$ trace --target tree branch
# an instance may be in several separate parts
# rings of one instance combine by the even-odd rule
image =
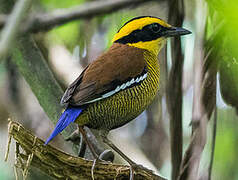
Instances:
[[[171,174],[172,180],[176,180],[179,174],[179,170],[182,158],[182,147],[183,143],[182,134],[183,136],[182,129],[182,99],[183,95],[182,90],[182,78],[184,58],[182,53],[181,42],[180,36],[173,39],[175,40],[171,40],[172,52],[172,67],[170,72],[169,79],[167,87],[166,95],[168,110],[170,118],[170,127],[171,153],[172,175]],[[184,7],[183,0],[169,0],[169,23],[175,26],[180,27],[182,26],[184,17]]]
[[[32,1],[30,0],[21,0],[17,1],[12,11],[11,15],[10,15],[6,24],[3,30],[2,30],[0,42],[0,59],[5,59],[3,58],[7,53],[9,48],[12,44],[13,41],[15,37],[18,32],[18,28],[31,4]],[[1,17],[3,17],[2,15]],[[1,23],[1,19],[0,21]]]
[[[217,107],[215,107],[214,114],[213,124],[212,135],[212,143],[210,159],[208,171],[208,180],[211,180],[212,172],[214,158],[215,152],[216,135],[217,125]]]
[[[22,31],[27,32],[31,32],[36,33],[42,31],[46,31],[51,29],[56,26],[61,25],[74,20],[86,18],[91,18],[96,16],[101,15],[107,14],[115,12],[124,8],[127,8],[134,5],[138,6],[139,5],[147,2],[154,1],[156,0],[103,0],[99,1],[95,1],[87,3],[85,3],[82,5],[71,8],[66,9],[56,10],[50,13],[40,14],[34,16],[31,18],[26,19],[26,23],[23,27]],[[6,18],[3,22],[0,18],[0,28],[2,25],[2,23],[6,22]]]
[[[200,177],[198,175],[201,156],[205,145],[206,144],[207,132],[208,114],[208,110],[204,109],[209,106],[205,104],[203,100],[204,93],[207,89],[208,83],[211,81],[210,77],[204,74],[204,57],[203,44],[205,25],[206,16],[206,12],[203,6],[202,1],[197,1],[197,6],[198,12],[197,16],[200,17],[197,25],[196,38],[194,49],[196,49],[194,56],[195,57],[194,64],[194,88],[193,103],[192,122],[192,127],[193,131],[192,138],[184,156],[181,166],[180,173],[178,180],[188,179],[189,180],[196,180]],[[205,78],[209,78],[208,80]]]
[[[61,151],[56,149],[49,145],[45,146],[43,141],[35,136],[30,132],[23,128],[20,124],[16,122],[10,121],[9,126],[9,142],[11,142],[11,138],[13,137],[22,149],[23,153],[18,147],[16,150],[17,161],[17,165],[23,170],[25,177],[27,173],[30,166],[31,165],[39,169],[54,178],[59,179],[91,179],[91,169],[94,162],[81,158],[72,156]],[[94,179],[119,179],[129,179],[130,170],[129,166],[123,165],[118,165],[105,162],[97,162],[94,171]],[[152,172],[149,173],[141,169],[136,171],[135,179],[156,180],[164,180],[166,179],[157,175]],[[7,152],[9,151],[9,143]]]

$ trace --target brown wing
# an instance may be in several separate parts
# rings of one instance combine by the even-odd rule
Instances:
[[[62,105],[67,104],[75,91],[75,90],[80,84],[84,75],[84,73],[88,67],[89,66],[87,66],[75,81],[69,85],[69,86],[66,90],[62,98],[61,97],[61,102],[60,102]]]
[[[99,98],[104,94],[114,89],[119,85],[127,81],[132,78],[137,77],[142,74],[142,73],[145,68],[145,61],[143,55],[143,50],[133,47],[116,43],[106,52],[99,57],[85,69],[77,79],[69,86],[61,100],[62,104],[68,103],[74,105],[82,105]]]

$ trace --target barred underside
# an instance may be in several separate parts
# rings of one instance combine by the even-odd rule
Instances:
[[[122,126],[128,122],[132,120],[145,110],[147,106],[151,103],[155,96],[159,88],[159,63],[156,56],[148,52],[145,52],[144,56],[146,60],[148,76],[139,84],[130,88],[120,91],[113,95],[109,97],[93,103],[88,105],[88,106],[81,116],[79,116],[78,122],[82,122],[81,118],[87,118],[87,125],[92,128],[99,129],[105,129],[110,130]]]

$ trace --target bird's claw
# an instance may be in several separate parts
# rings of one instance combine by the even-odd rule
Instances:
[[[99,159],[102,161],[112,162],[111,163],[114,161],[114,157],[115,157],[113,152],[111,150],[107,149],[106,150],[102,152],[99,156]]]
[[[67,141],[71,141],[73,143],[78,145],[79,143],[80,145],[81,140],[81,136],[78,130],[78,129],[74,131],[70,136],[65,139]]]
[[[135,171],[140,170],[146,171],[147,172],[152,173],[153,171],[139,164],[133,164],[131,165],[132,167]]]
[[[112,163],[114,159],[114,155],[112,151],[107,149],[108,150],[103,151],[98,157],[99,158],[94,159],[93,164],[91,170],[91,172],[92,180],[94,180],[94,170],[97,162],[108,162]]]
[[[130,180],[134,180],[134,173],[139,170],[142,170],[150,174],[153,172],[153,171],[139,164],[133,163],[134,164],[130,164]]]
[[[65,139],[65,141],[70,141],[75,145],[79,146],[78,157],[84,157],[86,149],[86,144],[82,137],[82,136],[79,131],[78,129],[74,131],[70,136]]]

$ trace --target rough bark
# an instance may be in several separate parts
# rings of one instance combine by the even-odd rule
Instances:
[[[61,151],[49,145],[45,146],[43,141],[35,136],[18,123],[16,122],[10,121],[9,126],[9,139],[8,150],[6,154],[6,161],[8,154],[9,150],[11,141],[11,137],[15,139],[17,144],[16,155],[16,163],[23,171],[24,178],[25,176],[26,178],[28,170],[31,166],[35,167],[39,169],[50,176],[57,179],[91,179],[92,177],[91,171],[93,163],[93,161],[87,160],[82,158],[76,157]],[[129,166],[123,165],[118,165],[106,162],[97,162],[94,169],[94,178],[104,180],[116,179],[120,180],[124,179],[128,179],[130,171]],[[137,180],[164,180],[166,179],[157,175],[152,172],[144,171],[143,169],[139,169],[136,171],[135,178]]]

